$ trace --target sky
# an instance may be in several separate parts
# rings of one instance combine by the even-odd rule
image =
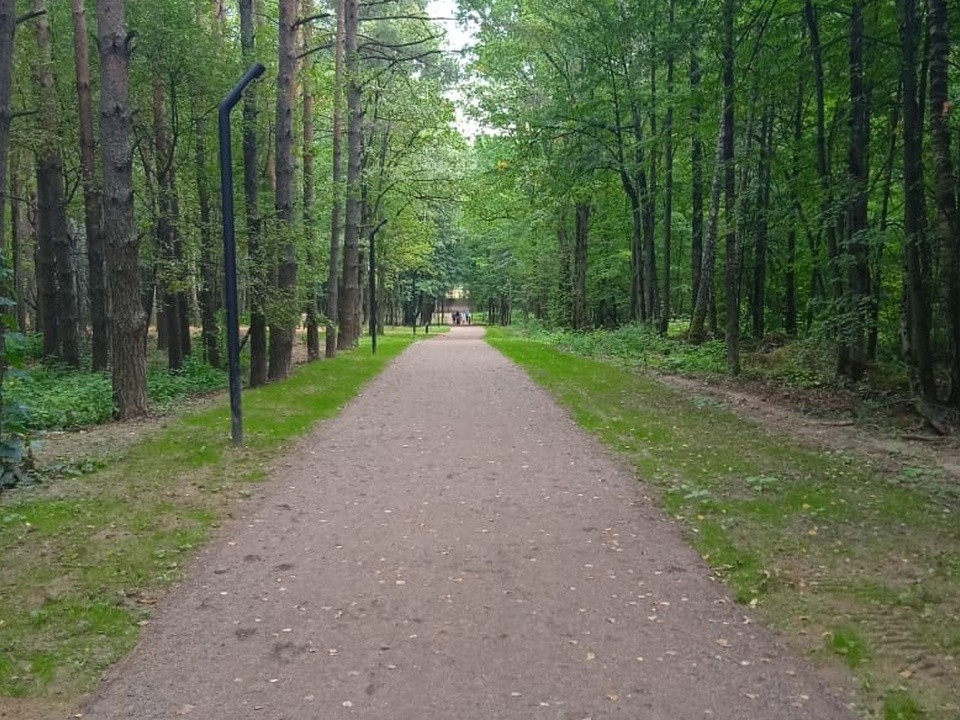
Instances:
[[[428,15],[436,21],[447,32],[443,45],[444,49],[452,52],[461,51],[475,42],[472,30],[461,26],[456,20],[457,8],[457,0],[429,0],[426,7]],[[466,102],[463,91],[459,89],[454,89],[447,93],[447,97],[457,104],[457,117],[456,124],[461,133],[470,139],[481,133],[481,127],[473,120],[465,116],[462,109]]]

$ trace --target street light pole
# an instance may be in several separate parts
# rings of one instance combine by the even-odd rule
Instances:
[[[265,67],[259,62],[250,67],[238,83],[219,104],[219,150],[221,181],[221,199],[224,251],[225,291],[231,420],[231,436],[234,446],[242,446],[243,438],[241,395],[239,322],[237,293],[235,229],[233,194],[232,144],[231,139],[230,112],[240,99],[245,88],[264,73]]]

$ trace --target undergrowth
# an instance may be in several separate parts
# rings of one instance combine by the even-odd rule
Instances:
[[[11,372],[6,379],[6,403],[18,416],[18,423],[31,430],[58,430],[82,428],[111,421],[113,414],[111,377],[106,373],[81,372],[58,366],[36,366]],[[148,372],[148,399],[152,410],[164,411],[188,398],[224,389],[228,385],[226,372],[211,367],[198,359],[186,358],[182,370],[173,372],[157,367],[151,367]]]

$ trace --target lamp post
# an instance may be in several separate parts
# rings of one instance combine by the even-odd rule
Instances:
[[[264,73],[265,67],[259,62],[250,67],[238,83],[219,104],[219,150],[221,181],[221,199],[224,251],[225,291],[231,420],[231,436],[234,446],[242,446],[243,438],[241,398],[239,320],[237,293],[235,230],[233,195],[232,145],[231,140],[230,112],[240,99],[245,88]]]

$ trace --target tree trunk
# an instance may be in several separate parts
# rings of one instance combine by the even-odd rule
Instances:
[[[347,88],[347,115],[348,119],[346,199],[343,258],[343,293],[339,307],[340,333],[337,345],[341,348],[352,348],[358,343],[360,334],[359,316],[360,310],[360,268],[359,245],[361,216],[362,150],[362,110],[358,47],[358,0],[344,0],[345,14],[345,72]]]
[[[103,198],[97,171],[90,75],[88,33],[84,0],[72,0],[76,81],[78,101],[80,156],[83,184],[87,248],[88,286],[92,336],[91,351],[91,369],[96,372],[107,369],[110,361],[106,289],[104,273],[105,268],[103,218]]]
[[[701,277],[697,296],[692,315],[689,333],[691,342],[698,344],[704,340],[706,319],[715,305],[714,290],[714,282],[719,225],[720,198],[723,178],[724,124],[721,120],[717,138],[711,192],[711,200],[707,225],[707,236],[704,244],[701,265]]]
[[[918,45],[920,26],[916,0],[897,0],[901,46],[901,75],[903,98],[903,161],[906,288],[906,336],[913,389],[929,401],[936,401],[936,390],[930,340],[930,273],[925,261],[930,254],[926,218],[922,158],[922,122],[917,72],[919,65]]]
[[[222,359],[220,349],[220,332],[217,315],[217,311],[221,306],[220,299],[219,267],[217,245],[213,229],[212,206],[206,156],[206,123],[201,116],[195,123],[195,158],[199,217],[200,253],[200,281],[199,298],[201,315],[202,339],[206,362],[213,367],[222,368]]]
[[[335,42],[335,69],[332,128],[332,202],[327,293],[325,352],[327,358],[335,357],[338,343],[338,327],[340,276],[340,258],[342,227],[342,203],[343,199],[342,156],[344,88],[344,50],[345,0],[337,0],[336,8],[337,24]]]
[[[870,108],[864,68],[864,21],[862,0],[854,0],[851,11],[849,64],[850,78],[850,137],[847,162],[850,191],[847,207],[847,254],[844,264],[848,266],[848,291],[844,308],[847,314],[845,340],[841,342],[838,358],[838,370],[855,382],[860,380],[866,370],[869,355],[867,346],[868,328],[872,315],[870,306],[872,298],[867,237],[869,230],[868,201],[869,177]]]
[[[797,249],[797,233],[796,226],[801,220],[798,212],[796,217],[789,223],[787,238],[787,256],[785,270],[785,291],[784,330],[789,337],[796,337],[798,325],[798,307],[796,277]],[[794,123],[793,132],[793,150],[790,169],[790,178],[794,188],[799,186],[801,172],[800,163],[800,151],[803,132],[803,114],[805,93],[803,83],[798,83],[793,119]],[[795,204],[799,209],[799,200]]]
[[[738,242],[736,213],[734,135],[735,130],[734,83],[735,48],[734,26],[735,0],[725,0],[723,11],[723,148],[724,204],[727,222],[725,239],[726,257],[725,292],[727,370],[735,376],[740,373],[740,321],[739,317],[740,271],[740,251]]]
[[[104,224],[107,235],[107,275],[111,284],[113,383],[115,413],[123,420],[145,415],[147,411],[146,378],[146,322],[140,300],[139,242],[134,221],[132,157],[132,127],[129,100],[129,75],[130,39],[125,26],[125,4],[123,0],[98,0],[97,7],[101,76],[101,145],[103,154]]]
[[[315,158],[314,115],[314,86],[312,78],[313,56],[310,52],[312,43],[312,24],[308,22],[304,25],[302,46],[303,50],[303,71],[301,77],[303,99],[302,106],[303,204],[303,222],[309,236],[307,259],[310,280],[306,305],[307,347],[307,355],[309,362],[320,358],[317,285],[318,273],[316,245],[312,239],[316,219]],[[313,0],[304,0],[302,14],[305,18],[313,15]]]
[[[10,143],[11,105],[13,67],[13,54],[16,23],[16,0],[0,0],[0,258],[5,258],[7,247],[5,232],[5,210],[8,191],[8,163]]]
[[[245,217],[248,236],[248,248],[250,295],[250,323],[248,340],[250,347],[249,386],[254,387],[264,385],[267,380],[267,340],[265,310],[268,276],[267,261],[262,234],[262,225],[259,204],[259,195],[257,121],[258,110],[255,93],[245,93],[242,99]],[[249,67],[256,59],[256,24],[254,18],[254,0],[240,0],[241,45],[245,68]]]
[[[772,106],[765,109],[761,123],[758,177],[757,205],[755,215],[755,241],[751,299],[752,333],[754,338],[761,339],[765,334],[767,260],[769,237],[768,218],[770,202],[772,175],[773,131],[775,110]]]
[[[674,152],[673,135],[674,105],[674,79],[675,65],[672,41],[675,23],[675,0],[670,0],[668,11],[668,31],[671,41],[668,47],[666,85],[667,103],[664,125],[665,147],[665,185],[663,227],[663,255],[664,271],[659,330],[661,334],[666,335],[669,327],[671,307],[672,223],[673,218]]]
[[[951,153],[949,113],[949,76],[950,40],[946,0],[928,0],[928,19],[930,43],[930,118],[935,176],[935,193],[938,209],[937,233],[938,237],[943,310],[946,318],[947,344],[948,402],[955,406],[960,405],[960,221],[957,204],[957,186]]]
[[[166,88],[159,78],[154,80],[153,97],[154,140],[157,198],[156,241],[159,255],[157,284],[166,332],[165,337],[169,371],[181,370],[183,357],[180,328],[180,305],[178,299],[180,280],[179,259],[176,252],[176,233],[175,202],[173,182],[173,151],[168,126],[166,107]],[[158,317],[158,331],[161,324]]]
[[[691,144],[691,174],[692,211],[691,222],[692,245],[691,256],[692,292],[692,308],[697,305],[701,280],[701,266],[703,255],[703,143],[700,136],[701,108],[699,92],[701,75],[698,52],[694,50],[690,56],[690,85],[693,96],[691,110],[692,139]]]
[[[292,350],[300,307],[297,301],[297,261],[294,234],[294,196],[293,187],[294,165],[294,145],[293,116],[296,88],[296,0],[281,0],[279,27],[279,66],[276,111],[276,180],[275,209],[281,238],[280,242],[276,289],[277,302],[273,303],[270,322],[269,357],[269,380],[279,380],[288,377],[292,371]]]
[[[589,317],[587,311],[587,290],[586,283],[590,217],[592,212],[592,204],[588,202],[581,202],[576,205],[575,212],[576,218],[573,253],[572,284],[572,319],[574,330],[589,330]]]
[[[79,367],[78,312],[72,246],[67,227],[62,154],[60,143],[59,105],[53,71],[52,41],[46,0],[34,0],[33,9],[38,14],[35,27],[39,53],[39,61],[36,71],[39,90],[41,137],[37,160],[38,198],[40,209],[38,234],[42,264],[44,271],[45,354],[54,356],[71,367]]]

